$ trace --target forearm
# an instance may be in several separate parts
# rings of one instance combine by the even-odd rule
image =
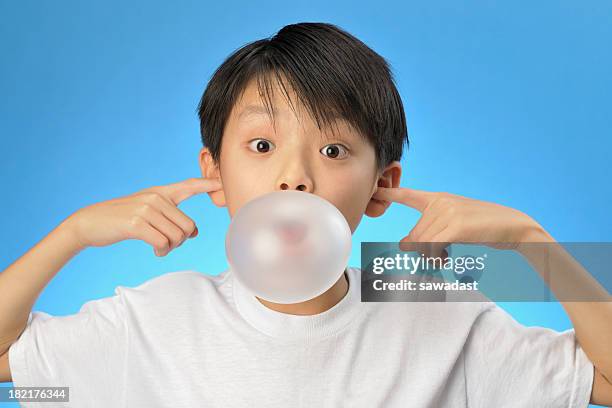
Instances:
[[[47,284],[70,259],[83,249],[75,238],[70,225],[70,219],[66,219],[33,247],[14,262],[0,274],[0,354],[6,351],[21,333],[26,324],[32,308],[39,295]]]
[[[593,276],[585,269],[558,243],[545,231],[537,234],[533,234],[520,246],[519,251],[537,271],[545,281],[564,308],[573,324],[578,341],[589,358],[603,375],[612,379],[612,298],[605,288],[601,286]],[[548,243],[532,245],[535,243]]]

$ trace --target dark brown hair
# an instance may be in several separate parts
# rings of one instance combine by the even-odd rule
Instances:
[[[285,82],[294,90],[299,100],[315,120],[319,128],[334,124],[336,116],[344,119],[365,138],[375,149],[378,169],[382,169],[395,160],[401,160],[404,142],[409,144],[403,105],[387,61],[354,36],[332,24],[307,22],[285,26],[273,36],[246,44],[232,53],[215,71],[205,90],[198,106],[202,143],[209,148],[215,162],[219,162],[223,132],[232,108],[251,79],[256,79],[260,95],[273,122],[272,101],[272,80],[276,80],[294,110]]]

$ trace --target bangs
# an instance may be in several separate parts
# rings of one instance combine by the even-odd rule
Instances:
[[[335,81],[325,81],[325,76],[317,77],[315,73],[308,77],[302,77],[299,67],[294,67],[284,61],[263,60],[255,68],[251,78],[246,81],[255,80],[260,98],[274,127],[275,125],[275,109],[273,102],[275,98],[275,89],[280,89],[284,98],[297,118],[299,118],[298,109],[298,104],[304,107],[317,126],[322,132],[324,138],[328,129],[335,137],[338,133],[338,121],[341,120],[358,133],[360,137],[369,143],[372,138],[367,136],[368,129],[360,128],[355,126],[358,122],[359,112],[342,98],[337,97],[342,94],[340,89],[334,89]]]

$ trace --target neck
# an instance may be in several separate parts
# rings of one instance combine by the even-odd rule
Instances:
[[[318,314],[330,309],[340,301],[348,292],[349,284],[345,268],[345,271],[332,287],[320,295],[312,299],[302,302],[289,304],[275,303],[267,301],[258,297],[257,298],[263,305],[273,310],[283,313],[297,315],[313,315]]]

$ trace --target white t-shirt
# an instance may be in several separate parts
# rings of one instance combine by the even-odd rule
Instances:
[[[56,316],[34,311],[24,331],[8,352],[14,386],[70,386],[70,403],[23,403],[25,407],[248,407],[587,407],[595,369],[576,340],[574,329],[558,332],[548,328],[523,326],[493,302],[392,302],[370,303],[360,301],[360,269],[349,267],[349,292],[337,305],[319,315],[305,316],[284,314],[265,307],[235,280],[229,268],[216,277],[193,271],[178,271],[153,278],[134,288],[117,286],[115,296],[89,301],[74,315]]]

